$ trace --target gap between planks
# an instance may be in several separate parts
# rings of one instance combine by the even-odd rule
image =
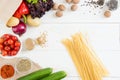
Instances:
[[[42,24],[119,24],[120,26],[120,22],[42,22]]]

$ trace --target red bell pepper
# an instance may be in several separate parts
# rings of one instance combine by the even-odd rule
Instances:
[[[23,15],[29,14],[29,11],[28,7],[24,1],[23,1],[17,10],[14,14],[13,16],[19,18],[19,20],[22,16]]]

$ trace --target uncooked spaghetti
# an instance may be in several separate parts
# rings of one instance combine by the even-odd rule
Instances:
[[[66,46],[66,47],[69,52],[71,57],[73,60],[74,64],[75,64],[78,71],[82,79],[83,80],[102,80],[102,76],[103,77],[108,75],[108,72],[100,60],[96,55],[94,51],[92,49],[88,44],[86,39],[83,37],[82,33],[77,33],[70,38],[72,39],[66,39],[61,42]]]

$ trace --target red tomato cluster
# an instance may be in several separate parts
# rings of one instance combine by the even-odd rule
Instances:
[[[2,55],[5,56],[15,56],[18,52],[20,48],[21,44],[17,37],[10,34],[4,34],[0,39],[0,50]]]

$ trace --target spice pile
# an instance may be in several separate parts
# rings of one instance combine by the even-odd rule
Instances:
[[[3,79],[7,79],[13,77],[15,73],[15,70],[13,66],[11,65],[3,65],[0,70],[0,74]]]
[[[32,63],[29,59],[21,59],[21,61],[20,59],[16,65],[16,68],[18,72],[26,72],[30,70],[32,66],[31,62]]]

